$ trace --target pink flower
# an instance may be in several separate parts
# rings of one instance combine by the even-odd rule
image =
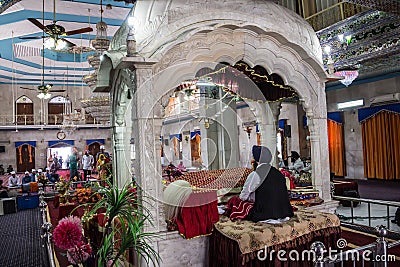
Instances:
[[[81,241],[80,243],[69,249],[68,248],[67,255],[68,261],[72,264],[77,264],[85,262],[90,256],[92,252],[92,249],[90,245],[85,243]]]
[[[59,221],[59,223],[53,232],[53,239],[56,246],[62,249],[68,250],[78,244],[82,239],[82,224],[79,218],[75,216],[69,216]]]

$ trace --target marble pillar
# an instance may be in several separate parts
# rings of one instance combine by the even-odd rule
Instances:
[[[328,142],[327,138],[319,138],[322,136],[327,136],[327,123],[326,118],[313,118],[311,114],[306,114],[309,121],[308,125],[309,125],[310,132],[311,152],[312,176],[313,184],[320,193],[320,196],[326,201],[331,201],[330,186],[330,172],[329,163]]]
[[[129,152],[130,152],[129,145],[127,147],[126,143],[131,139],[126,135],[127,126],[113,126],[113,163],[114,161],[113,168],[113,182],[121,189],[124,185],[132,181],[132,176],[130,172],[131,168],[131,163]]]
[[[252,101],[247,101],[251,111],[255,114],[259,127],[259,131],[261,135],[260,141],[262,146],[266,146],[271,150],[273,157],[272,164],[274,167],[278,167],[278,163],[277,138],[278,125],[279,117],[281,106],[281,102],[277,102],[263,103]]]
[[[224,159],[223,166],[220,166],[225,169],[230,168],[234,168],[239,166],[239,137],[237,121],[238,121],[238,117],[236,107],[236,102],[233,96],[226,96],[222,99],[221,104],[220,126],[221,130],[220,133],[221,137],[221,141],[223,148]],[[221,94],[225,94],[224,93],[221,89]]]

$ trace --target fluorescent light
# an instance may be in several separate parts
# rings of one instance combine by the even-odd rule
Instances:
[[[343,109],[352,107],[363,106],[364,104],[364,99],[359,99],[361,100],[347,101],[349,102],[338,103],[337,105],[338,109]]]

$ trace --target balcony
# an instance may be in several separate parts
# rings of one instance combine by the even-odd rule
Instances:
[[[51,126],[61,127],[63,123],[64,119],[69,119],[63,114],[50,114],[46,116],[46,121],[40,114],[34,115],[29,114],[27,115],[18,115],[14,116],[10,115],[0,115],[0,127],[4,126],[6,127],[27,126],[38,127],[46,125]],[[71,120],[74,124],[79,126],[83,125],[87,127],[90,126],[105,126],[105,124],[97,120],[88,114],[83,114],[85,115],[80,115],[79,119],[72,118]]]

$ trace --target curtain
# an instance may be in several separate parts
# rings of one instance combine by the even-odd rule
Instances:
[[[391,180],[398,179],[400,180],[400,114],[384,110],[383,110],[362,122],[362,135],[364,164],[364,175],[368,178],[375,178]]]
[[[174,153],[175,159],[179,159],[179,154],[180,148],[179,139],[177,138],[173,138],[172,141],[173,141]]]
[[[346,170],[344,150],[343,124],[335,122],[335,121],[328,119],[328,138],[329,156],[330,168],[331,172],[335,173],[336,176],[346,176]]]

